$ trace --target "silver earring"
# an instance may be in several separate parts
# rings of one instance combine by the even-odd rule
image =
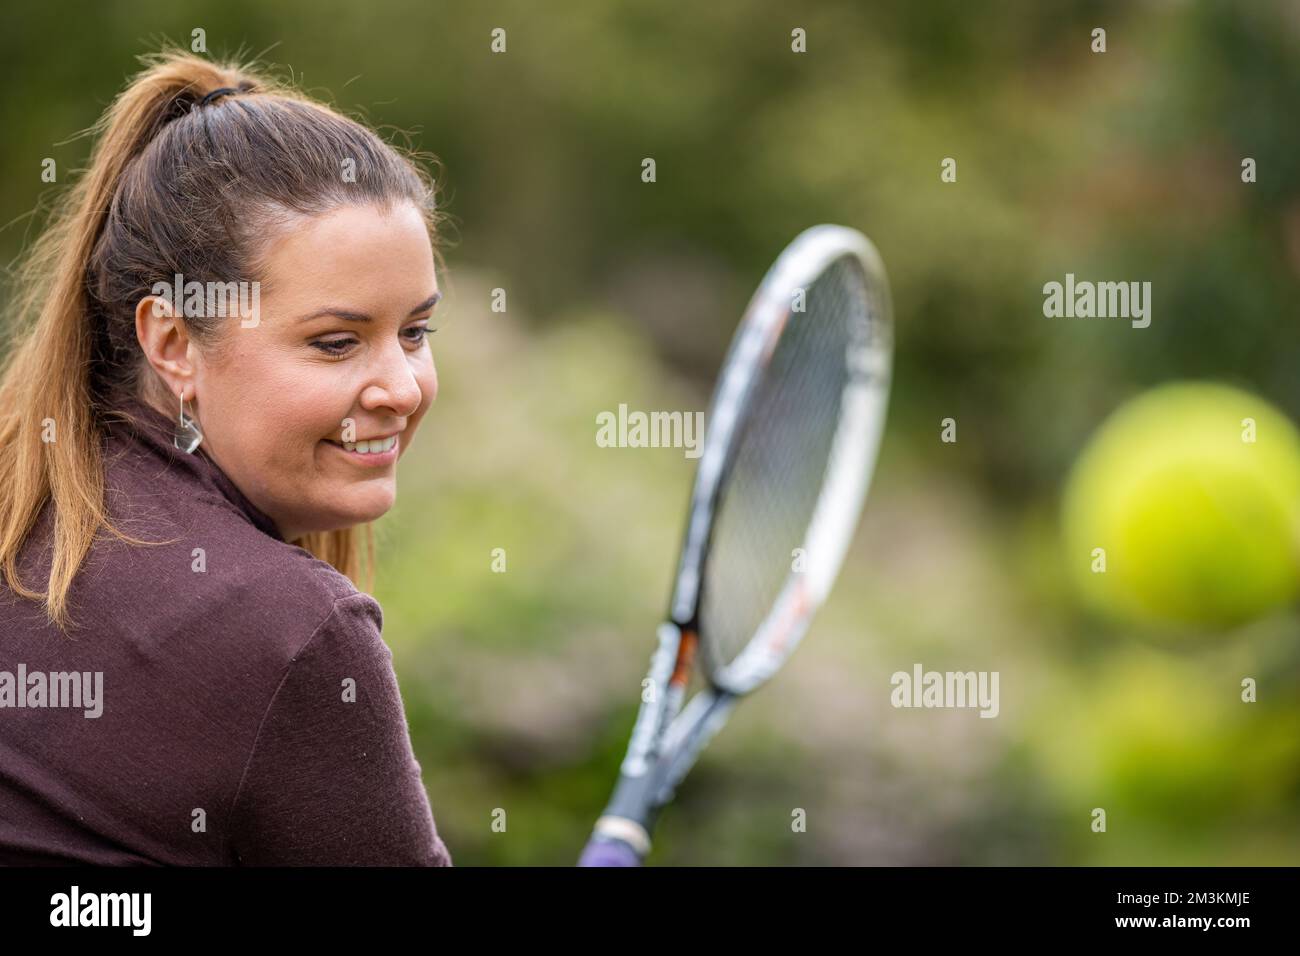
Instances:
[[[196,419],[186,414],[185,407],[184,391],[181,391],[179,425],[175,430],[174,439],[175,447],[188,453],[192,454],[202,441],[204,437],[198,426]]]

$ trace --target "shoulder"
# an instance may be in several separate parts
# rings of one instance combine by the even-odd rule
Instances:
[[[232,809],[232,848],[240,863],[259,865],[451,865],[451,857],[436,828],[422,778],[422,768],[414,756],[400,691],[387,647],[379,637],[370,614],[374,602],[362,595],[337,599],[330,614],[287,667],[265,710]]]
[[[106,534],[85,568],[85,596],[97,613],[116,608],[132,608],[132,627],[147,632],[157,628],[165,635],[179,630],[204,639],[205,644],[287,664],[320,628],[366,629],[378,638],[383,622],[379,604],[333,566],[301,547],[269,535],[249,521],[234,504],[204,489],[190,486],[180,495],[162,486],[147,494],[135,489],[114,499],[109,512],[118,530],[145,543],[130,543]]]
[[[202,556],[206,579],[194,613],[210,620],[213,626],[237,642],[256,640],[260,654],[269,654],[286,663],[296,658],[310,643],[318,648],[337,637],[378,642],[383,623],[381,607],[374,598],[360,591],[346,575],[305,549],[270,537],[236,517],[224,519],[219,515],[211,521],[227,520],[230,528]],[[195,503],[194,507],[220,509],[220,505]]]

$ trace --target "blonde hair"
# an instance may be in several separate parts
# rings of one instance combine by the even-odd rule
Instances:
[[[274,227],[302,215],[317,215],[342,205],[411,202],[421,209],[439,262],[436,182],[416,159],[437,160],[391,146],[363,125],[255,71],[251,64],[216,63],[178,50],[142,56],[146,69],[133,79],[89,132],[97,136],[87,171],[57,200],[48,225],[21,262],[12,328],[0,372],[0,573],[12,592],[44,604],[49,621],[64,630],[75,626],[68,607],[71,584],[101,529],[134,545],[155,544],[126,535],[111,523],[106,508],[101,441],[105,422],[125,396],[142,398],[159,387],[136,338],[134,308],[157,281],[177,273],[203,281],[254,280]],[[339,570],[368,591],[373,586],[375,546],[372,525],[308,534],[294,542]],[[18,579],[19,555],[47,502],[54,508],[52,557],[47,591],[34,590]],[[201,348],[219,345],[222,319],[185,316],[186,330]],[[348,157],[355,162],[355,181],[344,181],[340,164]],[[57,441],[42,441],[45,420],[57,423]],[[201,104],[207,94],[224,87],[239,91]]]

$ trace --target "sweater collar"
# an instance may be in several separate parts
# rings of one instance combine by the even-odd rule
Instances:
[[[170,472],[208,488],[227,501],[253,525],[277,540],[283,540],[274,522],[251,502],[217,464],[202,444],[191,454],[174,446],[175,422],[150,405],[134,397],[127,397],[116,400],[114,410],[105,417],[108,435],[136,446],[164,464]]]

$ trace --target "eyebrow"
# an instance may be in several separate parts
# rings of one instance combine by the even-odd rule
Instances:
[[[345,320],[359,322],[372,322],[371,315],[350,310],[332,307],[328,307],[302,317],[297,322],[302,323],[318,318],[328,316],[334,316]],[[410,311],[407,317],[414,317],[419,313],[434,307],[443,297],[442,292],[438,291]]]

